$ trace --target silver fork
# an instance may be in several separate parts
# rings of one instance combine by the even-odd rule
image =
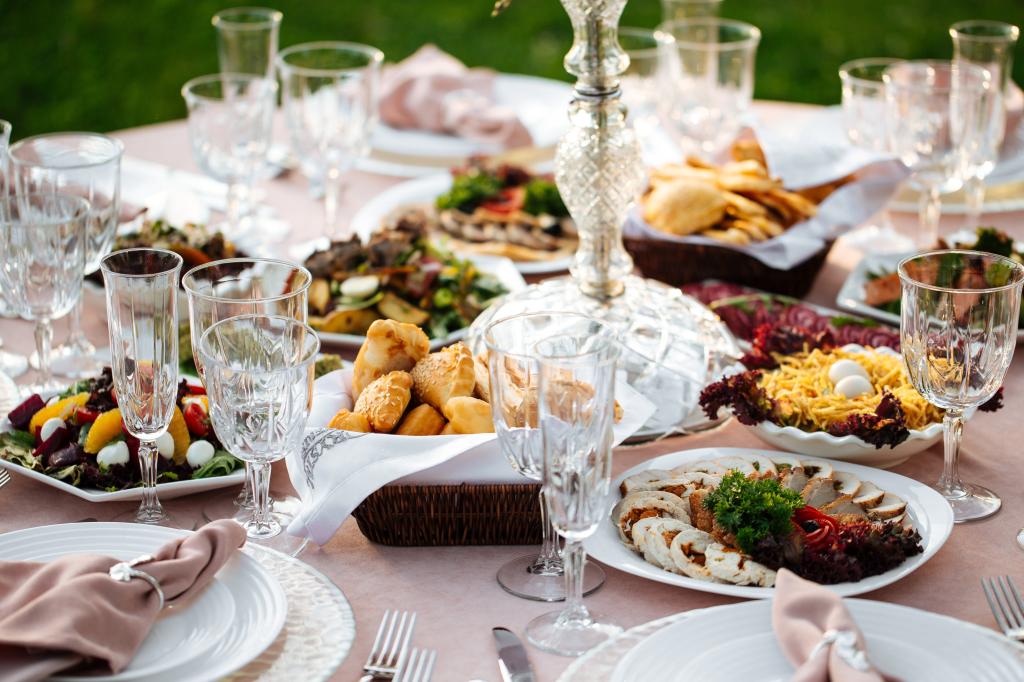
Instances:
[[[364,676],[360,678],[360,682],[371,682],[376,679],[393,680],[404,660],[416,619],[416,612],[394,611],[387,610],[383,617],[370,653],[363,667]]]
[[[436,650],[420,649],[414,648],[394,678],[394,682],[430,682],[433,668],[437,655]]]
[[[10,482],[11,478],[6,469],[0,469],[0,488],[1,488]]]
[[[1007,576],[1001,576],[994,578],[981,578],[983,589],[993,615],[1004,635],[1012,639],[1024,640],[1024,602],[1011,578]]]

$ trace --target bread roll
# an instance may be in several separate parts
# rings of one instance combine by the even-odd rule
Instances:
[[[719,190],[712,184],[690,179],[681,179],[657,185],[646,197],[643,202],[643,219],[660,231],[680,236],[686,236],[715,225],[723,219],[728,202]]]
[[[476,376],[472,352],[460,342],[427,356],[418,362],[412,369],[413,391],[417,399],[441,411],[451,398],[472,395],[476,385]]]
[[[368,419],[366,415],[358,412],[352,412],[346,409],[342,409],[332,418],[328,425],[328,428],[364,433],[371,432],[371,427]]]
[[[400,422],[394,433],[398,435],[425,436],[438,435],[446,425],[446,420],[439,412],[430,405],[424,403],[410,410]]]
[[[490,405],[482,400],[467,396],[460,396],[449,399],[443,410],[444,415],[449,421],[448,427],[457,434],[494,433],[494,428]]]
[[[387,319],[373,321],[367,331],[366,338],[358,353],[354,364],[353,377],[353,389],[354,397],[358,398],[368,385],[378,378],[392,371],[410,371],[429,351],[429,339],[419,326]]]
[[[403,414],[411,399],[412,376],[407,372],[401,371],[393,371],[376,379],[361,392],[355,404],[355,411],[366,415],[374,432],[383,433],[390,433],[401,419]]]

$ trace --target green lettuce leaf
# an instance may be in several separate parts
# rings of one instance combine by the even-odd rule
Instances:
[[[192,472],[192,479],[209,478],[219,476],[228,475],[243,465],[242,461],[236,458],[225,450],[218,450],[210,460],[205,464]]]

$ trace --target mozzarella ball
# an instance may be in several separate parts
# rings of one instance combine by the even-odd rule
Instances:
[[[109,444],[100,450],[96,458],[98,466],[102,469],[115,465],[119,465],[128,464],[130,457],[130,453],[127,445],[123,440],[118,442]]]
[[[206,464],[214,455],[215,450],[212,444],[204,440],[197,440],[189,446],[186,457],[189,465],[193,468],[198,468]]]
[[[840,394],[847,398],[855,398],[864,395],[874,393],[874,388],[869,380],[861,376],[853,375],[845,378],[836,383],[835,388],[836,393]]]
[[[828,376],[832,384],[835,386],[844,379],[851,376],[859,376],[869,381],[870,377],[865,369],[858,362],[848,359],[840,359],[831,365]]]
[[[42,426],[39,433],[39,438],[40,442],[46,441],[60,428],[65,428],[65,422],[59,418],[55,417],[47,420]]]
[[[175,450],[175,446],[173,438],[169,433],[165,432],[153,442],[160,456],[167,460],[172,459]]]

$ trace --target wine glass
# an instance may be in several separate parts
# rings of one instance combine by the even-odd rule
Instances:
[[[679,20],[697,18],[718,17],[722,0],[661,0],[662,8],[662,16],[664,21]]]
[[[914,241],[918,248],[931,248],[936,243],[941,212],[940,193],[959,190],[967,174],[970,155],[984,133],[990,109],[991,75],[984,69],[970,64],[923,60],[898,62],[888,67],[883,74],[886,102],[886,131],[889,149],[912,171],[907,184],[919,192],[919,227]]]
[[[46,193],[0,198],[0,252],[4,259],[4,267],[0,269],[0,285],[17,314],[35,322],[35,337],[39,366],[39,375],[33,383],[24,387],[27,396],[36,393],[44,395],[63,390],[64,384],[54,381],[51,366],[52,319],[65,315],[78,301],[82,287],[86,226],[90,210],[88,202],[80,197],[57,193]]]
[[[120,141],[99,133],[77,132],[64,132],[39,135],[23,139],[10,147],[10,173],[16,193],[21,196],[33,193],[63,193],[81,196],[89,202],[90,210],[87,222],[83,256],[85,260],[84,273],[89,274],[99,270],[101,259],[112,250],[119,223],[122,145]],[[96,348],[86,337],[81,326],[82,300],[80,296],[69,319],[70,335],[64,344],[53,349],[54,369],[60,374],[79,378],[95,376],[105,364],[95,358]],[[37,366],[39,360],[34,355],[30,362]]]
[[[244,315],[219,321],[208,328],[200,341],[199,348],[214,427],[224,446],[235,456],[250,463],[250,475],[255,504],[253,513],[244,525],[250,539],[264,542],[281,534],[283,526],[272,516],[269,505],[269,487],[272,463],[285,457],[288,452],[300,447],[311,404],[315,361],[319,348],[318,336],[310,327],[292,318],[262,315]]]
[[[219,64],[221,73],[253,74],[270,79],[274,78],[274,60],[278,47],[278,35],[283,16],[281,12],[273,9],[256,7],[237,7],[219,11],[212,17],[212,25],[216,28]]]
[[[309,178],[322,180],[325,193],[325,237],[337,237],[339,226],[339,208],[345,174],[369,151],[370,139],[378,119],[378,91],[383,52],[371,46],[344,42],[318,42],[296,45],[281,51],[276,60],[283,88],[282,103],[293,149],[299,157],[304,171]]]
[[[1016,343],[1024,267],[1011,259],[987,253],[953,250],[929,252],[905,259],[898,267],[902,288],[901,315],[901,347],[911,381],[916,389],[931,403],[944,410],[944,469],[936,488],[951,504],[956,523],[987,517],[999,510],[1002,501],[993,491],[961,481],[958,470],[958,458],[965,411],[983,404],[995,395],[1010,364]]]
[[[7,180],[8,176],[7,165],[7,153],[12,127],[10,123],[0,118],[0,200],[6,199],[9,193]],[[3,341],[0,337],[0,374],[5,374],[13,379],[25,372],[28,366],[27,358],[18,354],[2,350]],[[4,291],[0,290],[0,317],[13,314],[13,306],[7,304],[5,300]],[[0,250],[0,260],[4,253]],[[0,262],[0,270],[5,266]]]
[[[618,31],[619,44],[629,57],[629,65],[621,75],[620,80],[623,101],[628,109],[629,119],[645,151],[645,156],[649,147],[651,153],[657,153],[655,137],[659,127],[658,108],[661,95],[658,75],[659,63],[659,49],[662,44],[673,40],[669,34],[651,29],[632,27],[620,27]]]
[[[674,40],[661,44],[662,118],[677,132],[684,149],[712,159],[733,142],[740,131],[752,101],[755,57],[761,34],[758,28],[743,22],[714,18],[698,18],[665,22],[659,26],[659,30],[672,36]]]
[[[490,379],[490,398],[495,429],[502,452],[518,473],[532,480],[541,481],[543,477],[543,454],[537,408],[539,367],[532,351],[537,340],[560,330],[590,333],[612,334],[609,328],[584,315],[566,312],[544,312],[512,316],[489,325],[484,334]],[[541,553],[521,556],[506,563],[498,571],[497,580],[506,591],[520,597],[542,601],[559,601],[565,598],[564,572],[558,544],[548,514],[543,487],[540,494],[542,533]],[[600,587],[605,579],[603,569],[590,563],[583,578],[583,593],[589,593]]]
[[[207,175],[227,184],[226,221],[217,228],[233,239],[247,231],[266,231],[271,228],[263,226],[252,213],[252,192],[256,177],[264,163],[270,143],[277,82],[262,75],[223,73],[194,78],[184,85],[181,92],[187,106],[189,135],[196,162]]]
[[[582,542],[593,533],[601,522],[607,522],[605,505],[611,485],[615,372],[619,347],[614,338],[598,333],[581,333],[577,330],[539,340],[534,349],[539,368],[539,419],[542,435],[544,459],[543,486],[550,516],[556,530],[566,543],[563,552],[567,596],[564,610],[543,614],[532,620],[526,628],[527,639],[540,648],[561,655],[578,656],[621,632],[621,628],[590,612],[583,603],[582,581],[586,557]]]
[[[161,249],[138,248],[118,251],[105,257],[101,262],[106,294],[107,319],[111,350],[113,381],[124,430],[139,441],[138,454],[143,486],[142,500],[135,516],[136,523],[178,525],[163,509],[157,495],[157,450],[155,441],[167,431],[176,407],[179,382],[177,311],[177,289],[183,260],[178,254]]]
[[[985,198],[985,179],[995,168],[1005,133],[1006,120],[1005,93],[1012,69],[1013,51],[1019,36],[1019,27],[999,21],[969,20],[955,23],[948,29],[954,45],[954,62],[974,64],[987,70],[992,78],[992,108],[987,129],[971,160],[967,177],[964,184],[964,190],[967,208],[966,227],[972,230],[978,226]]]
[[[211,262],[192,269],[181,280],[188,297],[191,346],[198,376],[205,382],[204,370],[199,350],[200,340],[209,327],[219,321],[232,317],[257,314],[286,317],[305,323],[308,309],[308,289],[312,281],[312,275],[303,266],[271,259],[237,258]],[[248,474],[242,491],[230,504],[212,503],[202,512],[209,519],[232,516],[242,524],[252,515],[253,499]],[[294,517],[300,501],[294,497],[270,500],[272,513],[280,525],[286,526]],[[288,535],[282,535],[275,542],[276,548],[289,554],[296,550],[289,543],[303,541]],[[246,461],[247,475],[251,465]]]

